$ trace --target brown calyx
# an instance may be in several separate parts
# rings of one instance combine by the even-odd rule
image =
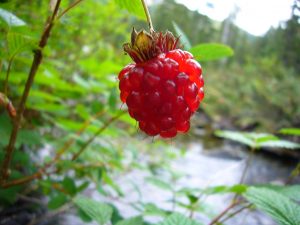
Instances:
[[[137,32],[134,27],[131,34],[131,43],[125,43],[123,46],[125,52],[129,54],[132,59],[137,63],[141,63],[151,59],[155,57],[161,53],[165,53],[172,50],[180,48],[179,38],[174,36],[171,32],[167,31],[164,35],[162,32],[157,32],[153,31],[149,33],[144,30]]]

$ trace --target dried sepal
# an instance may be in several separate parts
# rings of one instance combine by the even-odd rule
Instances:
[[[164,35],[162,32],[158,32],[152,31],[154,32],[149,33],[144,30],[138,32],[133,28],[131,35],[131,43],[126,43],[123,47],[125,52],[129,54],[132,59],[137,63],[141,63],[146,61],[155,57],[161,53],[165,53],[175,49],[180,48],[179,43],[179,38],[174,36],[171,32],[167,31]]]

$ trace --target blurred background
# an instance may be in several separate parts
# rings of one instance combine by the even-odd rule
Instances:
[[[52,160],[62,148],[66,150],[41,178],[30,183],[0,190],[0,224],[83,224],[91,219],[83,211],[75,209],[71,201],[79,194],[110,203],[114,211],[114,221],[141,213],[146,216],[148,223],[156,222],[170,211],[191,212],[194,217],[205,224],[227,205],[233,195],[219,188],[206,192],[207,196],[195,208],[192,198],[213,186],[225,187],[238,184],[251,149],[260,149],[254,156],[244,181],[248,184],[269,183],[284,184],[299,161],[300,156],[294,148],[299,148],[299,136],[279,132],[283,128],[300,128],[300,3],[296,0],[258,1],[228,0],[191,1],[183,0],[149,0],[150,12],[155,29],[185,36],[193,47],[202,43],[220,43],[230,46],[234,52],[233,56],[213,61],[201,61],[205,83],[205,98],[198,111],[193,117],[190,132],[170,140],[147,137],[139,131],[134,120],[127,114],[119,115],[120,111],[126,109],[119,99],[117,75],[122,68],[132,60],[123,52],[122,45],[130,40],[130,33],[133,26],[137,29],[147,28],[143,13],[133,6],[129,13],[119,1],[99,0],[82,1],[56,23],[44,52],[44,59],[38,71],[28,99],[17,142],[11,168],[11,179],[17,179],[37,172],[39,167]],[[49,2],[42,0],[5,0],[0,2],[0,93],[4,90],[7,70],[9,74],[7,95],[14,105],[18,106],[33,58],[32,50],[40,38],[49,10]],[[226,224],[272,225],[277,223],[261,212],[251,211],[232,218]],[[10,119],[5,109],[0,107],[0,160],[2,163],[12,127]],[[61,8],[66,8],[75,1],[63,0]],[[82,154],[73,161],[69,160],[83,149]],[[116,117],[115,121],[106,127],[107,122]],[[225,133],[219,130],[237,131],[234,133]],[[264,144],[263,140],[280,142]],[[237,142],[220,139],[221,136]],[[218,191],[225,195],[214,195]],[[72,140],[71,146],[65,147]]]

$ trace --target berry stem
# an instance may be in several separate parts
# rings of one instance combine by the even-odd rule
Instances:
[[[147,20],[149,27],[150,33],[154,32],[153,26],[151,18],[146,2],[146,0],[141,0],[144,10],[145,14],[146,14]]]

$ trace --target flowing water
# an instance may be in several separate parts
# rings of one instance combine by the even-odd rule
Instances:
[[[176,181],[176,188],[184,187],[197,188],[202,188],[219,185],[233,185],[239,183],[241,178],[242,173],[249,155],[249,151],[241,146],[226,142],[221,142],[215,139],[211,141],[202,136],[201,138],[191,138],[192,142],[186,141],[187,152],[183,157],[176,160],[171,164],[172,169],[185,175]],[[127,218],[138,214],[137,210],[129,204],[141,200],[148,203],[154,203],[163,209],[172,210],[174,206],[170,200],[174,196],[170,192],[161,189],[144,181],[150,174],[139,170],[135,170],[126,175],[121,177],[117,182],[122,185],[122,189],[126,196],[121,201],[110,199],[119,209],[122,215]],[[269,182],[282,184],[290,173],[296,163],[295,160],[264,153],[258,153],[253,155],[252,159],[245,178],[245,183],[250,184],[266,183]],[[213,214],[210,218],[204,214],[196,213],[193,217],[207,225],[212,217],[220,212],[230,204],[233,196],[229,194],[225,195],[213,195],[206,198],[204,207]],[[225,224],[232,225],[277,225],[271,218],[260,212],[244,210],[245,211],[225,222]],[[71,214],[64,215],[64,225],[84,225],[77,217]],[[90,189],[87,194],[94,199],[102,200],[98,192]],[[158,217],[149,216],[145,218],[151,222],[155,222],[160,221]],[[187,211],[177,207],[176,210],[186,214]],[[138,186],[140,192],[135,191]],[[177,147],[177,142],[172,144]]]

